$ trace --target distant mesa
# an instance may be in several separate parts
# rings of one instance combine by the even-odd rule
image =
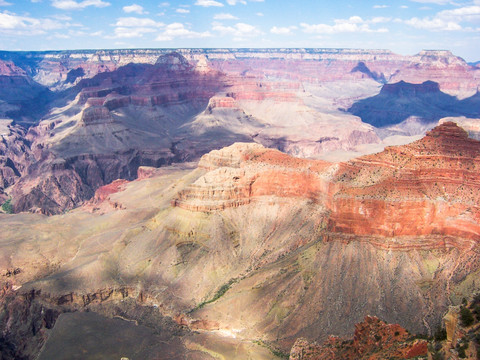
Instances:
[[[449,95],[441,91],[438,83],[431,81],[426,81],[420,84],[409,83],[404,81],[400,81],[393,84],[385,84],[378,95],[358,101],[349,108],[348,112],[360,117],[363,122],[370,124],[376,127],[383,127],[398,124],[412,117],[420,118],[423,123],[433,123],[445,117],[460,116],[475,118],[480,116],[480,96],[478,92],[474,95],[466,99],[460,100],[454,96]]]

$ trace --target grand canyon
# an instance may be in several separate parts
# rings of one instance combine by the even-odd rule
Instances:
[[[0,294],[0,359],[74,359],[86,354],[99,358],[158,359],[397,359],[454,356],[475,359],[480,350],[479,322],[480,258],[480,68],[445,50],[426,50],[410,57],[385,50],[324,49],[244,49],[162,49],[0,52],[0,224],[0,268],[2,287]],[[470,324],[462,316],[467,311],[474,315]],[[446,339],[435,334],[446,328]],[[93,334],[101,332],[101,343]]]

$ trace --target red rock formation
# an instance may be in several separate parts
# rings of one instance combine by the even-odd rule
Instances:
[[[333,232],[346,233],[358,235],[378,235],[390,237],[416,235],[443,235],[475,240],[480,239],[480,213],[476,205],[480,199],[480,183],[476,175],[480,168],[480,143],[468,137],[466,132],[453,123],[444,123],[427,134],[423,139],[405,146],[388,148],[382,153],[363,157],[341,165],[334,180],[335,190],[329,202],[332,213],[329,229]]]
[[[357,241],[364,239],[380,247],[391,249],[433,248],[454,246],[462,248],[471,248],[480,238],[480,211],[476,205],[480,200],[480,183],[476,175],[480,168],[480,142],[469,138],[464,130],[453,123],[447,122],[437,127],[420,140],[408,145],[388,148],[382,153],[362,157],[347,163],[335,165],[324,162],[293,158],[277,151],[263,148],[256,144],[238,144],[206,155],[201,159],[199,166],[210,171],[185,190],[180,192],[172,204],[184,208],[197,211],[211,211],[243,205],[263,196],[296,197],[324,204],[330,211],[328,227],[329,239],[342,239],[347,242],[350,235]],[[418,235],[424,237],[422,241],[417,240]]]
[[[310,343],[304,339],[298,339],[292,348],[290,354],[290,360],[349,360],[366,359],[370,360],[391,359],[408,359],[427,355],[427,341],[414,339],[404,328],[397,324],[388,324],[375,317],[366,316],[363,322],[356,324],[353,340],[343,340],[337,337],[331,336],[322,346],[315,343]]]

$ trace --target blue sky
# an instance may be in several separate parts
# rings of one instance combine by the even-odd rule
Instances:
[[[127,48],[241,47],[272,47],[361,48],[388,49],[400,54],[413,55],[423,49],[447,49],[469,61],[480,61],[480,0],[356,0],[317,1],[313,0],[202,0],[166,1],[105,0],[0,0],[0,50],[49,50],[72,49]]]

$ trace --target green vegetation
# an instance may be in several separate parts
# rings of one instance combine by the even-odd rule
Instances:
[[[233,278],[229,280],[229,282],[221,286],[214,295],[211,299],[204,301],[195,307],[191,312],[195,311],[195,310],[203,308],[206,305],[214,302],[224,295],[231,287],[237,280]]]
[[[457,349],[459,358],[466,358],[466,350],[468,349],[469,345],[468,339],[467,341],[464,341],[463,344],[460,345],[460,344],[461,343],[457,344]]]
[[[10,198],[2,204],[2,209],[5,213],[10,214],[14,213],[13,212],[13,207],[11,203],[11,201],[12,199]]]
[[[255,340],[257,341],[252,341],[257,345],[265,347],[267,349],[275,356],[282,359],[289,359],[289,354],[284,352],[280,350],[261,340]]]
[[[441,327],[438,327],[434,335],[434,340],[437,341],[442,341],[447,339],[447,336],[446,329]]]
[[[474,322],[474,318],[472,312],[466,307],[462,306],[460,312],[460,319],[462,323],[462,325],[466,327],[470,326]]]

